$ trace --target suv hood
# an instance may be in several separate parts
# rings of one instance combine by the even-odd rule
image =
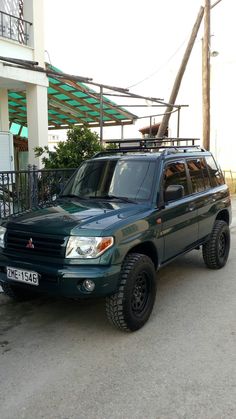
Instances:
[[[83,234],[87,235],[92,233],[93,236],[95,231],[99,236],[101,231],[112,227],[117,223],[121,223],[128,218],[147,210],[147,203],[143,204],[129,203],[96,201],[96,202],[87,201],[82,203],[73,199],[63,199],[57,205],[32,211],[28,213],[6,221],[3,225],[10,229],[23,231],[36,232],[44,234],[69,235],[76,235],[83,230]]]

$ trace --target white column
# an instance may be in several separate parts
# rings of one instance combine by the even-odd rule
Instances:
[[[42,167],[41,159],[35,157],[34,148],[37,147],[43,147],[48,145],[48,116],[47,93],[47,87],[36,85],[32,85],[28,84],[26,89],[27,109],[28,140],[29,156],[29,164],[34,164],[38,166],[38,169]]]
[[[30,45],[34,50],[34,60],[38,62],[40,66],[45,67],[45,61],[44,56],[45,58],[44,43],[44,32],[43,28],[44,18],[44,0],[24,0],[24,19],[34,24],[30,28]]]
[[[4,88],[1,88],[0,91],[0,131],[5,131],[9,132],[9,119],[8,100],[8,90]]]

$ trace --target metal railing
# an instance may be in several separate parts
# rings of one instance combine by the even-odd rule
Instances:
[[[21,44],[27,45],[29,44],[30,36],[30,28],[32,25],[32,23],[15,16],[9,14],[2,11],[0,11],[0,36],[19,42]]]
[[[48,169],[38,170],[36,166],[29,166],[28,170],[14,171],[0,172],[0,218],[6,218],[11,215],[20,214],[32,209],[48,205],[54,201],[62,190],[64,186],[75,170],[74,168],[70,169]]]

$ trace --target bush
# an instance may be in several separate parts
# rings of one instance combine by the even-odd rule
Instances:
[[[74,127],[67,131],[67,141],[62,141],[56,146],[55,151],[49,151],[48,147],[38,147],[34,149],[36,158],[44,155],[42,159],[45,168],[49,169],[60,168],[75,168],[79,166],[81,162],[92,157],[96,153],[103,150],[103,148],[99,140],[98,134],[94,133],[89,129],[85,127]]]

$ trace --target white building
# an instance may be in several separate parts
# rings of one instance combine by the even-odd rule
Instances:
[[[37,62],[41,67],[45,67],[44,58],[43,19],[43,0],[0,0],[0,108],[0,131],[7,135],[10,131],[9,126],[8,92],[12,90],[15,92],[26,92],[26,98],[28,137],[28,163],[33,164],[40,165],[39,159],[34,157],[34,147],[47,145],[48,141],[48,118],[47,95],[48,79],[46,74],[23,68],[5,60],[10,59],[17,59]],[[0,166],[1,164],[1,154],[3,157],[3,148],[0,141]],[[10,142],[12,138],[8,136]]]
[[[57,146],[58,146],[59,142],[67,140],[65,134],[62,133],[62,135],[56,134],[49,134],[48,137],[48,145],[49,151],[54,151]]]

